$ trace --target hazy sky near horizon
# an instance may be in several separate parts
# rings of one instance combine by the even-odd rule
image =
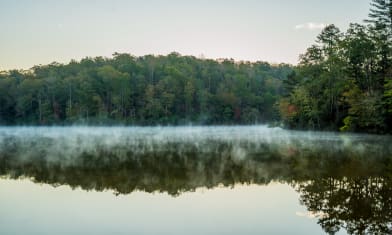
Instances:
[[[236,60],[265,61],[276,63],[297,63],[298,56],[314,42],[323,25],[333,23],[344,31],[351,22],[360,24],[367,17],[371,0],[196,0],[146,0],[142,1],[126,0],[69,0],[65,1],[55,0],[0,0],[0,70],[17,69],[26,69],[39,64],[47,64],[55,61],[67,64],[71,59],[80,59],[87,56],[104,56],[109,57],[115,52],[129,53],[138,56],[148,54],[166,54],[175,51],[185,55],[203,56],[207,58],[232,58]]]

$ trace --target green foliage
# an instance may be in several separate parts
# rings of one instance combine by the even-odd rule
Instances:
[[[84,58],[80,62],[72,61],[68,64],[53,63],[48,65],[34,67],[28,71],[5,71],[0,73],[0,123],[9,125],[20,124],[52,125],[59,124],[137,124],[141,125],[198,123],[199,124],[251,124],[276,120],[275,103],[283,93],[282,82],[292,71],[292,67],[284,64],[273,65],[263,62],[236,62],[232,60],[208,60],[172,53],[166,56],[148,56],[137,57],[127,54],[114,53],[113,58]]]
[[[374,132],[383,133],[392,132],[392,0],[373,0],[367,25],[351,24],[346,32],[342,32],[334,25],[329,25],[322,30],[314,45],[310,46],[300,58],[300,63],[294,68],[287,64],[271,65],[265,62],[236,62],[231,59],[212,60],[180,55],[174,52],[166,56],[157,56],[149,55],[138,57],[127,54],[115,53],[111,59],[99,57],[93,58],[84,58],[80,62],[72,61],[68,64],[53,63],[48,65],[34,67],[28,71],[18,71],[14,70],[0,72],[0,124],[36,124],[43,125],[79,123],[86,124],[139,124],[143,125],[166,124],[250,124],[280,120],[288,127],[292,128]]]
[[[373,0],[369,16],[368,25],[352,24],[346,32],[342,33],[333,25],[327,26],[317,38],[317,44],[313,45],[301,56],[299,65],[295,70],[284,82],[286,91],[285,98],[281,98],[279,108],[282,119],[286,125],[293,128],[318,129],[328,129],[346,131],[359,131],[383,133],[392,131],[391,121],[392,87],[391,77],[392,65],[392,2],[385,0]]]
[[[386,111],[388,115],[392,115],[392,79],[390,79],[385,85],[384,100],[384,104],[386,107]]]

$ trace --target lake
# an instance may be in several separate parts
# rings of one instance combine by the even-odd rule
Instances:
[[[263,126],[238,126],[188,127],[0,127],[0,234],[191,234],[365,234],[391,234],[392,228],[392,138],[388,136],[323,132],[313,132],[291,131]]]

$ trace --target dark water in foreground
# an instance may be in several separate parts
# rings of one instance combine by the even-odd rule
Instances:
[[[326,232],[341,234],[392,234],[392,138],[384,136],[287,131],[277,128],[267,128],[263,126],[236,127],[94,128],[0,128],[0,234],[322,234]]]

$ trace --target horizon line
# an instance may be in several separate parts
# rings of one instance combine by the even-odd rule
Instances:
[[[45,66],[55,64],[63,65],[67,65],[73,62],[80,63],[82,60],[87,59],[103,58],[104,59],[113,59],[116,54],[122,55],[121,54],[131,55],[130,56],[138,58],[149,56],[159,57],[162,56],[164,57],[172,54],[176,54],[182,57],[193,57],[200,60],[212,60],[220,63],[224,61],[233,61],[237,64],[250,63],[254,63],[263,62],[273,66],[286,65],[293,66],[293,67],[298,65],[298,63],[282,62],[271,61],[261,60],[250,60],[238,59],[226,57],[212,58],[214,57],[207,57],[202,53],[198,55],[186,54],[182,54],[177,51],[173,51],[166,54],[159,54],[150,53],[142,55],[135,55],[128,52],[114,52],[109,56],[101,55],[89,56],[85,56],[81,58],[77,59],[71,59],[66,62],[61,62],[54,60],[48,63],[40,63],[33,66],[29,68],[22,68],[24,67],[16,68],[6,68],[4,69],[0,67],[0,72],[16,71],[23,72],[27,71],[32,70],[37,66]]]

